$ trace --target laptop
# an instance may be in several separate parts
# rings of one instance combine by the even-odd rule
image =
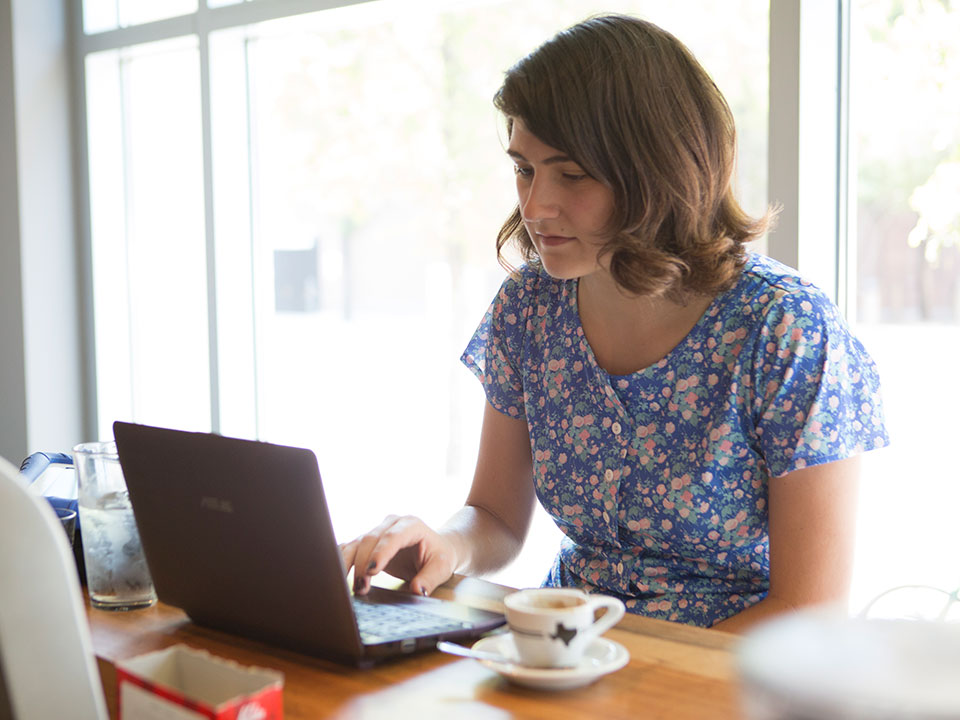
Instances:
[[[304,653],[366,667],[379,660],[433,647],[439,639],[473,639],[505,623],[503,616],[455,603],[376,587],[366,596],[352,596],[330,519],[316,457],[311,450],[219,436],[118,422],[113,425],[120,460],[145,554],[160,601],[183,609],[195,623]]]

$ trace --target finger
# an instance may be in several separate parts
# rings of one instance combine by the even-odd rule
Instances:
[[[385,569],[399,552],[407,548],[412,548],[429,541],[432,531],[420,519],[410,516],[398,519],[380,535],[376,543],[371,549],[365,571],[369,575],[373,575]],[[410,579],[408,576],[402,579]]]
[[[434,537],[427,554],[423,557],[422,566],[416,574],[410,581],[410,587],[413,592],[428,596],[440,585],[448,580],[457,568],[457,562],[455,550],[450,541],[439,534],[433,533]]]
[[[410,588],[413,593],[428,596],[440,585],[449,579],[452,575],[454,570],[452,560],[444,554],[439,553],[428,560],[417,574],[410,582]]]
[[[365,535],[357,540],[357,546],[354,558],[354,583],[353,581],[354,592],[358,594],[366,594],[369,588],[369,581],[372,576],[371,567],[373,563],[369,559],[371,554],[379,541],[379,537],[372,535]]]
[[[357,545],[356,541],[352,541],[338,546],[341,554],[345,574],[349,574],[350,569],[353,567]]]
[[[381,536],[389,530],[397,522],[398,517],[394,515],[388,515],[381,523],[369,532],[353,541],[353,552],[352,563],[354,567],[354,593],[363,595],[368,592],[370,585],[370,577],[376,573],[375,567],[370,558],[373,551],[377,546]]]

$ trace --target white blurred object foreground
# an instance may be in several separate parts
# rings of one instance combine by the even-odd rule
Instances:
[[[927,720],[960,717],[960,625],[942,622],[854,618],[822,611],[803,611],[767,622],[745,636],[737,651],[745,716],[750,720],[863,720],[870,718]]]

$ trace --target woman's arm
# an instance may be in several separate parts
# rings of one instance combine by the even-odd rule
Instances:
[[[777,614],[815,604],[842,604],[847,601],[852,572],[860,459],[855,457],[794,471],[769,481],[768,502],[770,561],[770,585],[768,595],[759,603],[716,624],[714,628],[737,633],[759,621]]]
[[[535,501],[530,443],[526,421],[504,415],[486,403],[484,413],[476,471],[465,506],[436,532],[414,516],[389,516],[373,530],[341,547],[346,570],[355,565],[354,582],[355,593],[364,594],[369,589],[372,576],[383,570],[408,581],[413,592],[428,594],[457,571],[469,574],[483,574],[503,567],[519,553],[529,528]]]

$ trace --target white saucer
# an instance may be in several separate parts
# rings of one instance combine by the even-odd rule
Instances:
[[[618,643],[601,637],[593,640],[586,650],[580,664],[572,668],[534,668],[511,663],[504,663],[486,660],[480,661],[482,665],[496,672],[512,683],[531,688],[553,690],[577,688],[590,684],[602,676],[620,669],[626,665],[630,658],[629,653],[625,647]],[[510,659],[518,658],[512,635],[507,633],[484,637],[473,645],[473,649],[498,654]]]

